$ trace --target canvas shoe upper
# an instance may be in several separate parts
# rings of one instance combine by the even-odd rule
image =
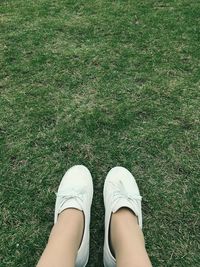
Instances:
[[[57,195],[55,207],[54,223],[56,223],[59,215],[62,211],[68,208],[74,208],[83,211],[84,217],[84,229],[82,241],[77,255],[75,266],[78,267],[85,267],[88,261],[89,255],[89,240],[90,236],[89,232],[90,218],[90,211],[92,202],[93,192],[93,186],[92,177],[89,170],[85,166],[81,165],[75,165],[68,170],[65,174],[61,181],[56,195]]]
[[[132,174],[126,169],[122,167],[116,167],[111,169],[107,175],[104,185],[104,195],[105,217],[105,227],[104,250],[104,267],[116,267],[116,260],[112,254],[109,245],[109,227],[110,223],[111,215],[121,208],[126,207],[133,211],[137,217],[139,226],[142,228],[142,220],[141,201],[142,197],[141,196],[136,182]]]

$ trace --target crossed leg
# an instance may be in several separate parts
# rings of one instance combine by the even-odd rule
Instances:
[[[138,224],[137,217],[127,208],[120,208],[117,212],[112,214],[110,228],[110,242],[113,253],[116,259],[117,267],[152,267],[147,253],[145,247],[144,239],[142,231]]]
[[[77,253],[81,242],[84,228],[84,217],[82,211],[75,209],[68,208],[62,211],[58,218],[57,223],[53,227],[46,247],[36,267],[74,267]]]

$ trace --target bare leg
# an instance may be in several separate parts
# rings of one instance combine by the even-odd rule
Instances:
[[[120,208],[117,212],[112,214],[110,228],[110,239],[112,250],[115,256],[117,264],[117,267],[150,267],[152,266],[146,251],[145,246],[143,234],[138,224],[137,217],[127,208]]]
[[[84,216],[82,211],[75,209],[66,209],[59,215],[57,223],[53,227],[49,239],[48,243],[36,267],[73,267],[75,264],[76,257],[82,238],[84,227]]]

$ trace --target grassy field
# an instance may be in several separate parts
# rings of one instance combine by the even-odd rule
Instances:
[[[103,226],[104,212],[102,192],[105,177],[111,166],[122,165],[132,171],[139,185],[143,199],[144,231],[148,252],[154,266],[159,267],[173,266],[198,267],[200,260],[199,233],[200,229],[199,214],[200,199],[199,188],[199,170],[200,66],[200,16],[200,2],[192,0],[145,1],[55,0],[51,1],[43,0],[1,0],[1,47],[0,150],[0,267],[27,267],[35,265],[46,243],[53,221],[55,195],[59,182],[67,168],[75,164],[84,164],[90,169],[93,176],[95,192],[92,210],[91,235],[91,247],[89,267],[102,267]]]

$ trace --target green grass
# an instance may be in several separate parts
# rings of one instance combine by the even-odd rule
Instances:
[[[199,217],[200,196],[199,191],[199,161],[200,75],[199,32],[200,24],[199,13],[200,5],[198,1],[180,0],[158,1],[146,0],[142,1],[58,0],[51,1],[43,0],[1,0],[1,64],[0,133],[0,204],[0,267],[26,267],[35,265],[45,246],[53,221],[55,194],[60,180],[67,169],[75,164],[85,164],[92,172],[95,190],[92,212],[91,233],[91,248],[89,266],[102,267],[103,221],[104,213],[102,191],[105,177],[110,168],[116,165],[126,166],[137,179],[143,199],[144,232],[148,252],[154,266],[198,267],[200,260],[199,232],[200,228]]]

